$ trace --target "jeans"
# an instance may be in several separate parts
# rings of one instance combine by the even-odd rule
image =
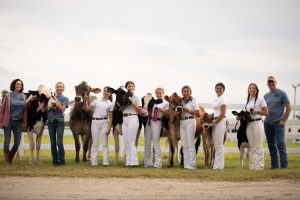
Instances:
[[[8,153],[9,152],[9,148],[11,137],[11,131],[13,131],[14,139],[14,144],[11,150],[11,155],[14,156],[17,151],[21,140],[21,136],[22,132],[21,123],[20,121],[10,120],[8,127],[4,127],[4,152]]]
[[[60,122],[56,121],[54,122],[48,122],[48,127],[51,145],[51,152],[53,161],[53,165],[65,164],[65,156],[63,142],[64,126],[64,122]]]
[[[267,140],[271,158],[271,167],[274,168],[279,168],[278,153],[279,150],[280,160],[280,167],[283,168],[287,168],[288,164],[287,154],[286,150],[285,139],[285,128],[279,126],[278,122],[265,122],[264,125]]]

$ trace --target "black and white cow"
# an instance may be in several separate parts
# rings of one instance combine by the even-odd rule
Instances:
[[[42,137],[44,129],[44,126],[47,120],[47,114],[48,106],[53,106],[52,102],[54,101],[51,96],[51,91],[41,84],[36,92],[31,90],[30,89],[28,93],[26,93],[27,99],[29,102],[27,109],[27,126],[26,128],[28,135],[30,147],[30,151],[29,162],[31,164],[37,162],[35,163],[40,163],[40,155],[39,155],[41,144]],[[34,141],[33,134],[34,132],[37,136],[36,137],[36,141]],[[36,149],[36,157],[34,160],[34,149]]]

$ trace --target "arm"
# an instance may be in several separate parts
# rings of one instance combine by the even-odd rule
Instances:
[[[93,109],[93,107],[89,102],[89,96],[85,96],[84,99],[83,109],[88,112],[89,111]]]
[[[285,127],[285,124],[288,119],[291,112],[291,107],[290,103],[286,103],[288,104],[285,104],[285,113],[283,119],[279,121],[279,126],[283,127],[284,125]]]
[[[114,112],[110,111],[108,117],[108,125],[106,131],[106,135],[109,135],[110,133],[111,127],[112,127],[113,113]]]
[[[66,106],[62,105],[58,99],[57,99],[55,95],[53,98],[56,102],[57,106],[57,108],[61,111],[59,112],[64,113],[66,109]]]
[[[226,112],[227,107],[224,103],[222,106],[221,104],[220,111],[220,115],[216,118],[218,119],[214,119],[216,120],[212,123],[212,126],[214,126],[220,122],[224,117]]]
[[[183,108],[183,111],[188,113],[194,116],[199,117],[200,117],[200,115],[199,110],[196,110],[194,111],[187,108]]]

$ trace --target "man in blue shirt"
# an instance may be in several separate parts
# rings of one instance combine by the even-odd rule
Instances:
[[[269,115],[265,118],[264,125],[267,140],[271,158],[271,169],[275,169],[279,168],[278,151],[280,156],[280,168],[287,168],[288,162],[285,141],[285,124],[289,117],[291,111],[291,107],[290,102],[286,93],[276,87],[277,82],[274,76],[269,76],[267,80],[267,84],[270,90],[267,94],[264,95],[264,98],[267,104],[269,111]]]

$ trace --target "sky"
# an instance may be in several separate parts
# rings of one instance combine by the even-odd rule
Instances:
[[[8,89],[12,79],[19,78],[24,81],[25,91],[35,89],[42,84],[53,90],[56,82],[61,81],[65,83],[65,95],[71,99],[75,96],[74,86],[85,80],[92,87],[102,88],[108,85],[117,88],[130,79],[136,83],[136,94],[142,98],[147,92],[154,93],[156,87],[163,87],[168,95],[174,92],[181,93],[182,86],[189,85],[192,89],[192,95],[200,103],[212,103],[216,97],[214,89],[216,83],[222,82],[226,85],[225,96],[229,103],[246,103],[248,85],[252,82],[257,83],[262,97],[268,90],[266,80],[269,75],[277,77],[278,87],[286,91],[292,104],[294,97],[294,90],[291,85],[300,83],[300,1],[282,0],[216,1],[188,0],[153,0],[149,1],[137,0],[88,0],[17,0],[0,0],[0,90]],[[300,104],[299,97],[296,104]]]

